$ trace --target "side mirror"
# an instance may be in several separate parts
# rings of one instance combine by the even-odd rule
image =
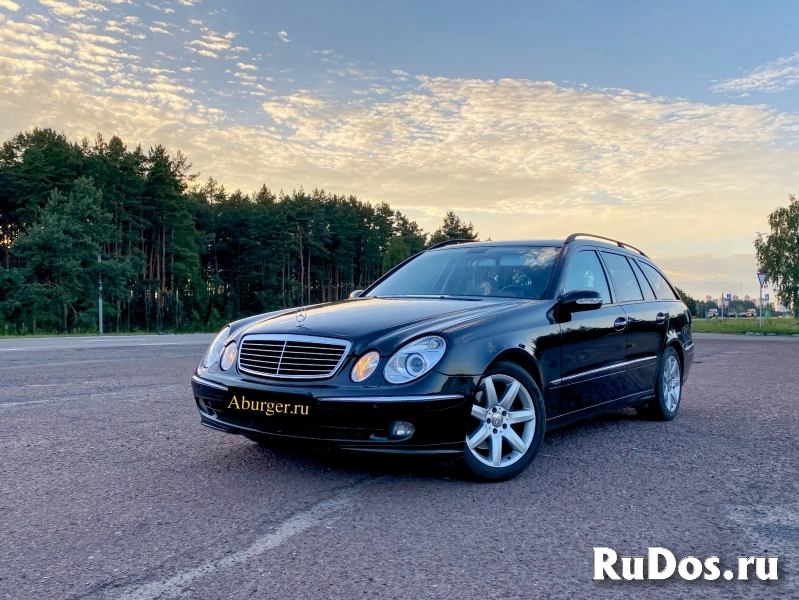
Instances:
[[[600,308],[603,302],[601,295],[598,291],[592,290],[574,290],[560,295],[560,303],[562,308],[569,312],[578,312],[594,310]]]
[[[354,290],[349,296],[349,298],[357,298],[361,296],[363,294],[364,290]]]

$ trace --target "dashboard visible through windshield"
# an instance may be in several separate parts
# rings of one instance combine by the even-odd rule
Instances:
[[[426,252],[398,269],[369,292],[367,296],[409,296],[504,297],[540,299],[546,291],[551,277],[558,248],[545,246],[481,246],[466,248],[451,247]]]

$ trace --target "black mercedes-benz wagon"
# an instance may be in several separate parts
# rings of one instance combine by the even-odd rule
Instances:
[[[211,343],[191,381],[203,425],[260,441],[287,439],[360,451],[461,456],[465,467],[478,479],[501,480],[517,475],[529,465],[540,448],[545,431],[604,411],[632,405],[653,419],[670,420],[678,413],[682,387],[694,357],[690,313],[662,271],[642,252],[624,243],[589,234],[572,234],[564,241],[476,242],[450,241],[433,247],[401,263],[367,289],[355,291],[348,300],[269,313],[240,320],[225,327]]]

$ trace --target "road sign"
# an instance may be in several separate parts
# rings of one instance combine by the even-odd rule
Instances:
[[[768,274],[766,273],[760,273],[760,272],[756,275],[758,275],[759,282],[761,287],[763,287],[768,276]]]
[[[731,300],[731,294],[727,294],[726,299],[727,302],[729,303]]]
[[[766,302],[770,301],[769,300],[769,295],[767,292],[764,297]]]

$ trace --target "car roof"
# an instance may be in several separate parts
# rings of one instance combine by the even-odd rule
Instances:
[[[460,248],[466,248],[492,246],[517,246],[556,247],[561,248],[564,244],[564,240],[509,240],[497,241],[492,240],[488,241],[479,241],[455,243],[437,248],[432,248],[429,250],[436,250],[455,247]]]
[[[479,241],[454,243],[436,248],[431,248],[429,251],[441,250],[449,248],[470,248],[492,246],[498,247],[507,246],[555,247],[560,249],[566,245],[565,240],[559,239],[555,240],[551,239],[548,240],[544,239],[538,240],[529,239],[525,240]],[[569,246],[584,246],[599,247],[603,249],[607,249],[644,259],[648,262],[652,262],[646,255],[630,249],[629,247],[621,246],[603,241],[589,238],[590,239],[577,239],[568,243]]]

